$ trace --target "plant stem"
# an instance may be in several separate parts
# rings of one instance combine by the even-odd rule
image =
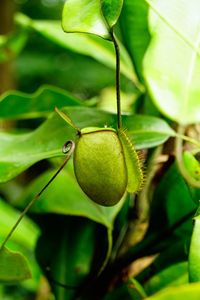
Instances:
[[[18,219],[8,234],[0,247],[0,252],[6,244],[23,218],[29,210],[34,204],[41,195],[51,183],[56,177],[64,167],[66,165],[75,149],[75,143],[72,141],[70,141],[65,144],[70,144],[70,148],[67,154],[67,157],[63,163],[60,167],[48,182],[42,189],[29,203],[25,208],[20,215]]]
[[[116,91],[117,109],[117,117],[118,129],[122,128],[121,108],[121,104],[120,87],[120,51],[119,46],[115,37],[114,33],[112,31],[111,35],[115,50],[116,56]]]
[[[200,151],[200,143],[196,140],[185,135],[180,133],[176,133],[175,137],[176,135],[176,137],[186,141],[198,147]]]

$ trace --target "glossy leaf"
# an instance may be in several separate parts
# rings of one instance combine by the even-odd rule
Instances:
[[[158,233],[158,225],[161,231],[162,230],[175,224],[177,221],[193,211],[195,211],[196,205],[194,202],[191,194],[186,183],[179,172],[176,164],[173,164],[167,171],[162,178],[153,196],[152,205],[152,210],[150,224],[150,230],[153,230]],[[181,227],[178,227],[177,234],[186,238],[186,234],[191,235],[192,229],[192,216],[189,215]]]
[[[5,248],[4,248],[0,250],[0,283],[15,283],[22,280],[29,279],[31,276],[30,270],[26,260],[22,254],[16,252],[12,252]]]
[[[200,289],[200,284],[198,283],[192,283],[194,284],[181,285],[183,286],[176,287],[166,288],[150,297],[147,297],[146,300],[180,300],[184,299],[191,300],[197,300],[199,299]]]
[[[9,91],[0,96],[0,119],[16,119],[35,118],[48,115],[48,113],[53,112],[55,107],[61,108],[65,106],[78,106],[82,104],[79,100],[72,96],[67,92],[59,88],[51,86],[46,85],[41,87],[36,91],[32,94],[28,94],[18,91]]]
[[[16,176],[33,164],[40,160],[63,155],[61,149],[64,144],[67,140],[74,140],[76,134],[75,130],[68,126],[60,117],[53,113],[38,129],[26,134],[14,134],[0,133],[0,181],[4,182]],[[157,118],[146,116],[126,116],[124,119],[124,127],[128,129],[130,138],[132,138],[136,148],[138,149],[155,146],[162,143],[167,140],[169,136],[173,136],[174,132],[165,122]],[[79,107],[68,107],[65,111],[67,114],[80,129],[89,126],[103,126],[106,124],[112,127],[116,122],[116,116],[108,113],[102,112],[93,108]]]
[[[142,66],[144,55],[150,40],[150,36],[148,28],[148,7],[144,0],[124,0],[123,8],[120,19],[120,23],[124,42],[133,62],[137,73],[142,80],[143,76],[143,64]]]
[[[200,69],[200,57],[197,51],[200,45],[199,24],[200,20],[199,16],[200,6],[200,2],[197,0],[191,1],[181,0],[155,0],[153,1],[147,1],[152,4],[157,13],[150,9],[150,17],[149,22],[152,39],[147,51],[144,62],[144,71],[146,80],[148,84],[148,88],[155,104],[160,111],[169,118],[179,123],[184,125],[200,121],[200,103],[199,99],[200,95],[199,79]]]
[[[35,30],[41,34],[46,38],[57,44],[74,52],[89,56],[93,58],[103,64],[115,70],[115,53],[114,48],[111,42],[99,38],[94,35],[73,33],[74,34],[68,34],[64,33],[61,27],[60,22],[54,21],[33,20],[22,14],[18,13],[15,18],[17,24],[21,25],[22,27],[29,28]],[[129,56],[124,46],[120,42],[121,62],[121,73],[134,82],[137,83],[137,77],[134,70],[133,65]]]
[[[96,224],[88,220],[82,218],[78,218],[55,216],[45,216],[43,222],[43,227],[45,224],[45,229],[39,239],[36,250],[36,256],[39,263],[50,283],[56,299],[71,300],[79,287],[86,281],[92,264],[94,253],[95,244]],[[72,288],[64,288],[60,285],[54,284],[52,279],[67,286]]]
[[[101,7],[103,15],[105,18],[110,28],[112,28],[116,23],[120,15],[123,4],[123,0],[101,0]]]
[[[199,282],[200,280],[200,215],[197,211],[197,215],[194,219],[194,225],[191,242],[190,248],[189,259],[189,278],[191,282]]]
[[[102,14],[100,2],[99,0],[69,0],[65,2],[63,11],[62,20],[62,26],[65,32],[75,32],[90,33],[95,34],[109,40],[109,29]]]
[[[176,134],[175,133],[164,120],[155,117],[144,115],[132,115],[134,116],[130,116],[124,117],[123,123],[123,127],[128,130],[128,134],[136,148],[136,149],[140,149],[152,147],[156,146],[163,143],[167,140],[169,136],[173,136]]]

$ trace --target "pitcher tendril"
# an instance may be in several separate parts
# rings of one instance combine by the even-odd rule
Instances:
[[[42,189],[30,202],[25,208],[20,215],[18,219],[8,234],[0,247],[0,250],[2,250],[5,245],[10,238],[21,221],[26,214],[34,204],[37,200],[51,183],[57,176],[67,163],[71,157],[72,153],[73,154],[75,147],[75,143],[72,141],[67,141],[64,146],[65,148],[65,153],[63,150],[63,153],[67,154],[67,157],[63,163],[60,167],[48,182]],[[67,148],[68,150],[67,152],[66,150]]]
[[[118,129],[121,129],[122,127],[121,109],[121,104],[120,87],[120,51],[118,43],[113,32],[111,32],[111,35],[115,50],[116,56],[116,91],[117,109],[117,117]]]

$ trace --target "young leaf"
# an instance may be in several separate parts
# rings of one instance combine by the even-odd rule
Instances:
[[[78,32],[95,34],[103,38],[108,39],[110,35],[108,26],[102,14],[100,0],[69,0],[65,2],[63,11],[62,22],[62,27],[65,32]]]
[[[101,4],[101,6],[102,12],[110,28],[112,28],[116,23],[120,15],[123,4],[123,0],[100,0]]]
[[[10,251],[4,247],[4,248],[0,250],[0,283],[16,283],[16,282],[31,278],[31,273],[29,267],[25,258],[22,254]]]

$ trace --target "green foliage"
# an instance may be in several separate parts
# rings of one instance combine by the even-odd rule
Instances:
[[[112,28],[116,23],[120,15],[123,4],[123,0],[101,0],[101,8],[103,15],[107,22],[110,28]]]
[[[20,253],[12,252],[5,248],[1,249],[0,250],[0,282],[3,283],[14,283],[23,280],[28,279],[32,276],[31,275],[27,262],[23,256]]]
[[[115,56],[114,49],[111,43],[94,35],[75,33],[67,35],[61,30],[60,22],[56,21],[33,20],[26,17],[24,22],[24,15],[18,13],[16,16],[16,23],[26,29],[30,29],[34,30],[39,33],[52,42],[66,49],[68,49],[74,52],[89,56],[99,61],[103,64],[107,66],[115,69]],[[125,47],[120,43],[121,55],[121,71],[128,79],[136,81],[137,79],[134,71],[134,67],[131,62],[130,58]]]
[[[176,286],[188,283],[188,266],[187,262],[181,262],[172,265],[159,272],[155,275],[148,281],[146,282],[145,286],[145,290],[146,290],[148,294],[153,294],[159,290],[171,286]]]
[[[63,6],[62,1],[38,1],[17,1],[14,19],[15,25],[11,34],[0,35],[0,64],[0,77],[15,84],[16,90],[7,90],[2,80],[1,89],[6,91],[0,95],[0,194],[4,200],[0,200],[0,239],[1,245],[20,214],[12,206],[23,210],[54,175],[65,158],[61,147],[68,141],[85,141],[79,159],[82,165],[78,185],[71,160],[43,192],[30,210],[30,215],[24,218],[5,246],[0,252],[0,298],[9,300],[46,299],[69,300],[74,299],[135,300],[200,299],[199,270],[200,266],[199,247],[199,164],[199,92],[199,1],[173,0],[67,0]],[[116,55],[112,40],[115,35],[120,51],[122,129],[117,126],[115,85]],[[128,190],[121,200],[111,207],[104,207],[90,200],[83,186],[93,183],[93,190],[98,203],[111,191],[112,195],[128,184]],[[97,144],[98,140],[88,127],[101,127],[101,141],[110,140],[108,129],[117,134],[117,142],[111,150],[108,146],[104,152]],[[55,106],[68,115],[67,124],[54,111]],[[103,177],[96,165],[98,161],[106,171]],[[86,135],[77,136],[77,127],[84,132],[89,131]],[[117,162],[119,151],[123,168]],[[114,176],[110,185],[108,173]],[[94,188],[96,182],[100,183],[98,190]],[[62,24],[64,32],[61,27],[61,11],[63,11]],[[88,171],[93,177],[88,180]],[[140,170],[143,165],[145,176]],[[85,136],[92,138],[86,142]],[[12,67],[13,74],[9,75]],[[185,142],[179,143],[182,138]]]
[[[182,286],[169,288],[158,293],[151,297],[148,297],[145,299],[150,300],[168,300],[169,298],[173,300],[176,300],[183,299],[183,297],[185,297],[189,300],[197,300],[199,296],[200,289],[200,285],[196,283],[197,284],[184,285]]]
[[[98,35],[104,38],[109,39],[110,37],[109,33],[109,29],[103,17],[101,9],[100,0],[80,0],[78,1],[70,0],[66,1],[63,12],[62,22],[62,26],[65,32],[79,32],[90,33]]]
[[[198,282],[200,279],[200,271],[199,273],[200,259],[199,251],[200,243],[199,237],[200,231],[200,225],[199,214],[197,211],[197,214],[194,219],[194,228],[193,232],[192,237],[190,248],[189,259],[189,278],[191,282]]]
[[[199,46],[199,16],[198,12],[200,8],[200,3],[197,1],[176,1],[160,1],[149,1],[157,10],[151,10],[149,19],[150,31],[152,38],[144,59],[144,74],[153,100],[160,111],[169,118],[181,124],[185,125],[200,121],[199,84],[199,63],[200,58],[197,50]],[[172,25],[170,27],[168,23]]]
[[[76,132],[54,113],[41,125],[33,131],[23,134],[16,134],[0,133],[0,150],[1,154],[0,165],[0,181],[4,182],[19,174],[33,164],[43,159],[63,155],[61,149],[62,145],[68,140],[74,139]],[[126,128],[130,129],[129,135],[134,138],[136,148],[142,148],[148,143],[149,148],[159,144],[175,133],[170,129],[164,121],[152,117],[138,116],[134,116],[132,117],[126,117],[125,120]],[[81,128],[91,126],[102,126],[107,123],[114,124],[115,120],[115,116],[92,108],[81,107],[66,107],[66,112],[73,121]],[[31,112],[32,116],[38,114],[37,105]],[[145,120],[150,127],[148,129],[144,128],[144,124]],[[30,112],[27,112],[27,117],[30,116]],[[17,152],[17,157],[13,154]],[[17,118],[16,113],[14,118]]]

